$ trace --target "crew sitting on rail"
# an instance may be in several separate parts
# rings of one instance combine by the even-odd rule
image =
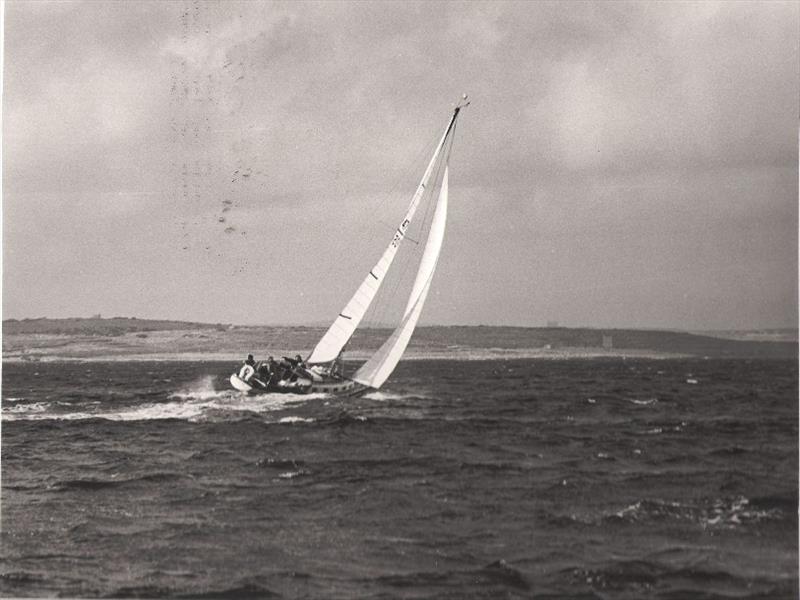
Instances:
[[[266,382],[271,374],[271,371],[267,362],[265,361],[260,361],[256,367],[256,372],[261,379]]]
[[[285,356],[283,357],[284,361],[288,366],[287,370],[288,374],[284,371],[284,379],[288,377],[289,381],[296,381],[300,375],[307,376],[305,372],[306,371],[305,364],[302,359],[302,358],[299,354],[293,359]]]
[[[247,358],[240,369],[238,374],[239,378],[246,382],[252,377],[255,372],[255,360],[252,354],[249,354]]]
[[[266,366],[271,376],[276,376],[278,369],[278,363],[276,363],[273,357],[269,356],[266,362]]]
[[[279,365],[275,362],[273,357],[269,356],[267,360],[261,362],[256,370],[263,381],[268,386],[280,376],[279,369]]]

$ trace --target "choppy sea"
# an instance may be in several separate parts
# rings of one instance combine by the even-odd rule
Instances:
[[[5,363],[2,373],[2,469],[0,539],[0,595],[17,597],[266,598],[593,598],[601,599],[798,598],[798,379],[796,361],[587,359],[583,360],[413,361],[403,362],[383,390],[355,399],[309,396],[244,397],[228,390],[224,379],[236,365],[217,363]]]

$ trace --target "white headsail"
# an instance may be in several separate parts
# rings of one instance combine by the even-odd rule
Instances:
[[[367,275],[353,296],[318,343],[308,358],[307,363],[325,363],[335,360],[354,333],[375,297],[396,254],[428,185],[441,151],[452,129],[460,108],[456,108],[438,144],[419,185],[411,201],[406,214],[397,229],[391,241],[378,262]]]
[[[429,234],[417,274],[402,321],[389,338],[373,356],[351,377],[356,382],[366,386],[377,388],[381,386],[393,371],[403,354],[419,319],[427,296],[443,243],[446,222],[448,193],[448,169],[445,167],[438,203],[432,220]]]

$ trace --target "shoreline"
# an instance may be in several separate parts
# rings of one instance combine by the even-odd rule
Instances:
[[[400,362],[426,360],[467,361],[506,360],[579,360],[603,358],[668,360],[704,357],[683,353],[672,353],[647,350],[607,350],[590,348],[534,349],[471,349],[463,351],[409,351]],[[243,357],[240,353],[176,352],[172,353],[141,353],[119,354],[107,356],[74,356],[53,354],[31,357],[24,355],[3,355],[2,362],[7,364],[130,362],[225,362],[240,363]],[[367,351],[358,351],[348,355],[346,362],[367,360],[371,353]],[[285,353],[275,352],[274,356],[281,356]],[[286,355],[297,353],[286,351]]]
[[[797,343],[724,340],[684,333],[660,331],[569,329],[565,328],[531,329],[485,327],[422,328],[415,334],[402,360],[452,360],[465,361],[522,359],[539,360],[566,360],[596,358],[678,359],[691,357],[797,359]],[[3,330],[3,361],[7,363],[36,362],[229,362],[238,364],[249,352],[260,358],[301,355],[306,357],[324,332],[317,329],[258,328],[222,330],[218,328],[178,329],[163,329],[142,331],[114,329],[104,321],[93,328],[81,322],[82,328],[76,331],[57,330],[23,333]],[[360,334],[345,358],[350,361],[364,361],[383,344],[389,331],[366,330]]]

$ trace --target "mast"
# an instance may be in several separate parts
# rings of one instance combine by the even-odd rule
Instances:
[[[307,363],[327,363],[336,359],[357,328],[375,297],[396,254],[428,185],[436,163],[447,140],[452,131],[461,108],[467,106],[469,102],[456,106],[421,180],[411,200],[405,215],[380,259],[368,273],[350,300],[331,325],[307,359]],[[466,95],[462,98],[466,101]]]

